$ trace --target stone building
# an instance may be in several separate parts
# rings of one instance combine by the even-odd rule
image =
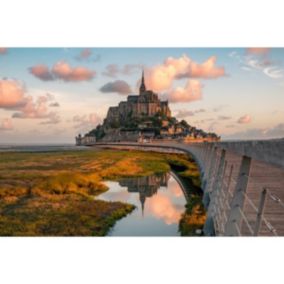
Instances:
[[[179,122],[176,118],[171,116],[171,112],[167,101],[163,101],[159,99],[158,94],[150,90],[147,90],[144,79],[144,72],[142,72],[141,84],[140,86],[138,95],[129,95],[126,101],[122,101],[116,106],[110,107],[102,124],[96,125],[98,126],[83,136],[76,137],[76,145],[91,145],[97,142],[121,142],[125,141],[136,142],[150,142],[156,139],[176,139],[205,140],[211,139],[216,141],[220,138],[214,133],[207,133],[200,129],[191,126],[184,120]]]
[[[159,99],[157,94],[150,90],[146,89],[144,78],[144,71],[142,74],[141,84],[139,90],[139,95],[130,95],[127,97],[127,101],[120,102],[118,106],[109,108],[105,122],[108,125],[112,127],[122,125],[128,120],[132,118],[152,117],[158,114],[165,117],[171,117],[171,112],[168,105],[168,101],[162,101]]]

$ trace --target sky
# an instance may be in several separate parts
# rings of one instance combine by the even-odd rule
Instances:
[[[74,137],[79,133],[83,134],[94,128],[105,118],[108,108],[126,99],[128,94],[137,94],[142,70],[144,70],[146,87],[158,93],[161,100],[168,100],[172,114],[180,120],[185,119],[189,124],[207,131],[213,131],[225,139],[264,139],[284,137],[284,48],[0,48],[0,144],[65,143],[74,143]]]

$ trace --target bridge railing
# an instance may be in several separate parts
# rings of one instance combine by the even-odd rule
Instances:
[[[209,197],[210,200],[207,212],[213,222],[216,235],[228,235],[255,236],[259,235],[266,236],[273,236],[284,235],[284,173],[283,169],[253,160],[249,157],[245,156],[241,157],[227,150],[215,146],[211,148],[209,159],[207,156],[205,176],[206,180],[205,192]],[[276,183],[278,186],[271,186]]]
[[[284,140],[282,142],[277,140],[275,146],[273,141],[263,142],[223,143],[184,143],[175,141],[155,142],[147,144],[137,143],[125,143],[124,147],[133,147],[136,149],[159,150],[171,149],[171,151],[181,151],[189,153],[193,156],[199,165],[201,171],[202,183],[202,188],[204,192],[204,203],[207,209],[207,219],[204,230],[206,235],[207,228],[210,235],[211,223],[213,222],[216,235],[234,236],[239,235],[245,236],[258,235],[264,236],[279,235],[284,236],[284,165],[282,160]],[[124,143],[118,143],[119,147]],[[277,159],[277,153],[279,153],[279,159]]]

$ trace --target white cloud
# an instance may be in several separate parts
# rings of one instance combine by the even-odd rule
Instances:
[[[233,58],[239,62],[240,66],[241,69],[247,71],[253,71],[253,70],[261,72],[267,76],[273,79],[279,79],[284,77],[284,71],[283,67],[278,64],[275,63],[269,59],[269,49],[262,49],[258,48],[257,51],[253,52],[248,52],[244,55],[241,55],[234,51],[229,54],[230,57]],[[255,49],[250,49],[253,50]]]

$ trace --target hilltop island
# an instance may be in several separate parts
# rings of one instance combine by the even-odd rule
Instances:
[[[129,95],[126,101],[120,102],[118,106],[108,108],[107,116],[102,123],[94,129],[84,135],[79,134],[76,138],[76,145],[86,145],[98,142],[119,142],[123,141],[140,142],[148,142],[154,140],[182,139],[186,141],[198,142],[207,141],[217,141],[221,138],[214,133],[209,133],[190,125],[184,120],[179,121],[171,115],[171,111],[169,107],[168,101],[163,101],[159,99],[158,95],[151,90],[147,90],[144,79],[144,72],[142,72],[141,84],[139,90],[139,95]]]

